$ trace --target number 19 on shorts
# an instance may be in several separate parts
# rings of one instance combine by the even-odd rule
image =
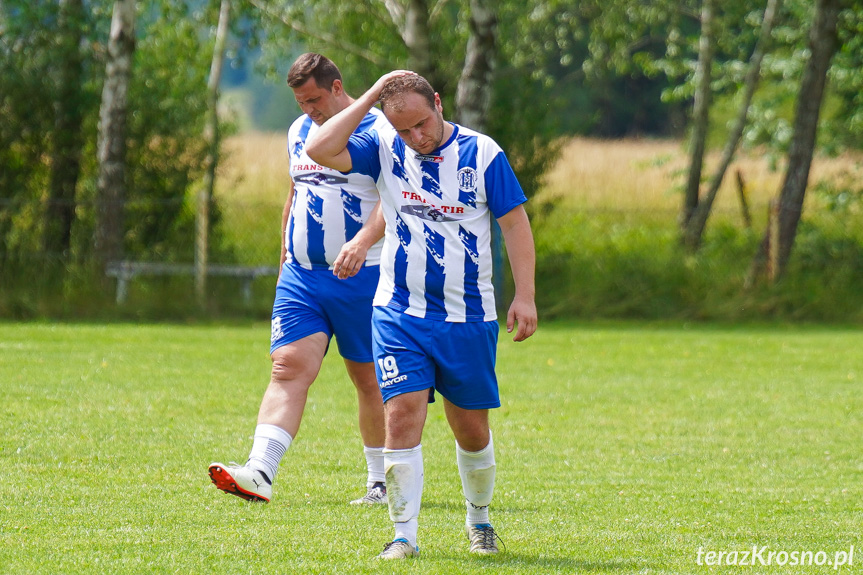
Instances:
[[[396,360],[391,354],[377,360],[378,366],[380,370],[380,376],[381,380],[379,387],[384,388],[407,379],[407,375],[399,376],[399,371]]]

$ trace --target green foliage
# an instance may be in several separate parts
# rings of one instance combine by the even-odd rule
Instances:
[[[630,0],[581,2],[578,8],[588,22],[589,53],[583,68],[590,74],[599,75],[611,73],[620,77],[639,72],[651,77],[662,76],[669,80],[662,98],[667,102],[690,102],[694,93],[694,74],[700,30],[699,19],[700,3],[682,0],[643,3]],[[785,0],[772,33],[772,42],[764,59],[760,84],[751,108],[743,143],[750,146],[769,145],[776,154],[784,152],[790,141],[794,107],[803,67],[808,55],[808,31],[812,16],[812,3],[805,0]],[[863,104],[863,63],[861,59],[861,12],[859,1],[851,1],[840,16],[839,30],[841,48],[832,64],[827,100],[832,103],[819,130],[820,145],[827,151],[837,152],[847,148],[860,149],[863,144]],[[720,107],[734,100],[742,85],[748,61],[756,43],[766,2],[752,3],[724,2],[715,15],[716,41],[712,90]],[[713,120],[714,130],[721,135],[726,130],[722,113]]]
[[[662,104],[658,95],[665,85],[642,74],[611,76],[585,75],[580,66],[588,52],[589,14],[561,2],[502,2],[495,5],[498,21],[498,48],[492,104],[487,131],[506,150],[528,195],[539,188],[541,175],[556,157],[561,137],[575,133],[596,133],[607,137],[631,133],[670,133],[681,127],[670,119],[675,107]],[[322,52],[333,57],[344,71],[348,93],[361,93],[386,71],[409,65],[409,54],[395,23],[382,2],[333,2],[329,0],[315,1],[315,10],[308,10],[306,4],[287,0],[268,4],[276,10],[263,15],[264,35],[260,42],[264,47],[264,66],[282,83],[288,64],[285,54],[295,55],[304,49]],[[441,94],[445,112],[450,118],[467,40],[468,2],[435,3],[428,20],[432,33],[431,56],[434,68],[429,79]],[[289,26],[298,23],[310,34],[301,34]]]
[[[772,153],[777,154],[787,151],[791,138],[791,126],[803,68],[809,56],[808,34],[812,16],[812,3],[798,0],[785,0],[778,24],[772,33],[772,48],[765,56],[760,87],[749,115],[750,122],[744,135],[744,144],[750,146],[767,145]],[[831,64],[818,134],[819,149],[824,153],[835,154],[848,149],[857,150],[863,148],[863,121],[860,113],[862,100],[860,95],[863,88],[863,64],[860,47],[861,13],[858,1],[856,10],[850,8],[841,12],[838,28],[840,47]]]
[[[206,150],[202,136],[207,106],[205,89],[212,52],[204,49],[197,33],[205,23],[192,21],[182,14],[173,15],[169,10],[158,15],[142,35],[137,44],[133,82],[130,88],[129,109],[134,111],[130,117],[128,164],[131,170],[130,179],[134,184],[129,191],[126,212],[126,248],[131,257],[146,259],[191,261],[193,257],[194,217],[194,202],[198,183],[202,177]],[[184,65],[178,67],[176,54],[186,54]]]
[[[863,335],[856,329],[773,326],[725,327],[670,323],[543,323],[530,341],[514,345],[502,331],[497,364],[503,407],[492,412],[498,475],[490,514],[507,546],[497,558],[468,557],[463,529],[464,508],[452,440],[440,402],[431,405],[423,439],[425,486],[419,531],[420,559],[384,567],[373,559],[393,532],[386,509],[353,507],[346,502],[362,492],[365,472],[353,390],[338,354],[330,352],[310,393],[300,434],[284,458],[270,505],[254,505],[221,493],[211,485],[206,471],[210,461],[246,458],[259,403],[269,377],[268,324],[220,326],[0,324],[4,402],[0,427],[0,454],[7,477],[29,478],[29,489],[14,481],[0,482],[0,563],[5,574],[198,573],[415,573],[493,573],[527,575],[648,572],[668,574],[710,571],[696,564],[698,550],[741,550],[767,544],[771,550],[847,551],[859,538],[859,438],[863,432],[861,386]],[[776,573],[808,573],[809,568],[775,568]]]
[[[60,82],[69,51],[69,35],[60,24],[60,3],[11,0],[0,3],[0,248],[0,315],[64,315],[89,308],[76,293],[101,284],[87,265],[93,245],[97,123],[112,1],[87,1],[78,49],[84,62],[82,83],[71,87]],[[679,133],[691,96],[700,3],[693,0],[638,2],[631,0],[497,2],[499,51],[488,131],[507,152],[528,194],[538,190],[565,137],[572,134]],[[540,271],[551,275],[542,306],[548,315],[725,317],[731,319],[747,315],[792,317],[793,302],[804,302],[803,318],[835,319],[847,310],[856,319],[856,265],[823,266],[814,262],[855,257],[859,236],[843,219],[858,222],[859,185],[843,185],[834,189],[813,188],[826,219],[815,215],[802,229],[802,253],[790,279],[765,292],[741,294],[737,288],[754,249],[752,238],[719,222],[711,230],[697,259],[677,252],[670,231],[676,214],[574,214],[562,209],[549,216],[537,208]],[[130,96],[128,198],[124,243],[128,258],[189,261],[192,257],[193,205],[205,154],[201,137],[212,39],[219,4],[218,0],[139,1],[138,42]],[[388,69],[407,66],[410,56],[384,1],[236,2],[229,52],[262,45],[268,70],[281,89],[253,104],[259,121],[285,128],[296,110],[283,79],[289,63],[303,50],[330,53],[343,68],[348,91],[357,95]],[[765,147],[776,160],[789,143],[799,77],[806,60],[811,1],[785,0],[775,28],[743,143]],[[839,27],[841,46],[831,69],[818,145],[829,154],[863,146],[863,6],[859,0],[846,0]],[[764,1],[723,3],[717,15],[718,32],[714,76],[713,143],[721,142],[737,104],[742,77],[757,37]],[[54,153],[65,137],[57,131],[57,101],[73,100],[82,114],[81,174],[77,183],[70,255],[43,251]],[[445,111],[450,116],[467,39],[467,1],[430,2],[432,81],[443,96]],[[244,257],[231,252],[244,244],[219,224],[219,206],[213,206],[212,255],[225,262]],[[140,304],[158,316],[158,300],[188,287],[168,280],[142,283]],[[804,294],[823,293],[807,274],[822,274],[831,288],[849,294],[847,307],[804,301]],[[40,301],[35,292],[50,300],[51,289],[30,289],[30,278],[48,269],[45,282],[56,278],[71,305]]]
[[[834,59],[829,78],[830,96],[836,107],[829,111],[820,133],[822,145],[829,151],[840,151],[847,148],[860,150],[863,146],[863,2],[848,2],[854,6],[840,13],[839,30],[840,48]]]
[[[813,196],[821,208],[826,211],[828,216],[836,216],[844,218],[858,216],[863,212],[863,184],[860,179],[863,174],[863,163],[858,163],[853,168],[849,168],[829,179],[824,179],[814,182],[812,186],[812,192]]]
[[[58,28],[58,3],[3,2],[0,6],[0,107],[4,119],[0,128],[0,264],[27,259],[40,250],[40,240],[45,219],[44,202],[56,140],[66,136],[55,129],[56,99],[73,97],[82,117],[81,172],[77,184],[72,242],[73,260],[85,266],[93,246],[94,206],[98,168],[96,157],[99,107],[106,60],[107,41],[113,2],[102,0],[87,3],[86,18],[80,23],[83,75],[80,86],[61,86],[58,67],[64,65],[63,50],[68,48]],[[207,5],[150,0],[138,3],[137,43],[129,96],[126,230],[124,234],[125,253],[128,258],[191,259],[193,219],[189,204],[202,173],[204,150],[201,136],[206,108],[206,85],[212,49],[206,30],[215,20],[212,2]],[[218,208],[214,208],[214,223],[218,220]],[[211,241],[218,247],[218,236]],[[43,254],[50,258],[61,254]]]
[[[51,51],[58,45],[54,41],[57,29],[58,9],[55,3],[38,2],[32,7],[28,1],[0,3],[0,115],[3,119],[0,123],[0,265],[7,260],[20,258],[22,253],[39,250],[41,218],[25,201],[34,197],[39,198],[48,186],[48,169],[46,153],[51,147],[53,122],[53,105],[56,89],[52,80],[58,74]]]
[[[859,214],[849,221],[837,216],[804,221],[787,276],[775,286],[744,290],[744,280],[757,245],[757,235],[737,228],[721,216],[705,236],[703,249],[696,255],[685,255],[678,243],[671,214],[643,214],[576,210],[559,203],[533,208],[532,221],[537,247],[537,303],[541,317],[677,319],[740,321],[774,319],[843,322],[863,322],[863,296],[859,288],[863,279],[863,238],[846,230],[860,226]]]

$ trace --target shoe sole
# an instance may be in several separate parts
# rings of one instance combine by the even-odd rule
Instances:
[[[268,503],[269,499],[260,496],[254,493],[245,490],[238,486],[234,479],[227,470],[217,464],[209,467],[209,475],[213,484],[219,489],[228,494],[234,495],[248,501],[252,501]]]

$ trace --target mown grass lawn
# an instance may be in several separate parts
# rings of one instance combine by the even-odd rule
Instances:
[[[283,461],[271,505],[250,504],[215,490],[206,473],[209,462],[246,459],[258,406],[269,375],[268,326],[61,325],[0,323],[0,573],[432,573],[703,573],[741,570],[702,564],[708,552],[742,552],[756,547],[786,554],[786,564],[757,565],[742,572],[796,573],[835,572],[832,566],[791,565],[791,552],[824,552],[824,559],[860,546],[863,494],[863,393],[863,332],[851,328],[603,323],[588,324],[546,323],[528,343],[514,344],[502,333],[498,368],[504,406],[493,414],[498,473],[492,516],[507,549],[495,558],[468,557],[453,441],[439,404],[431,407],[424,438],[425,490],[420,522],[421,557],[413,562],[381,564],[372,559],[392,534],[386,511],[347,505],[363,490],[364,466],[352,392],[337,354],[331,352],[312,391],[300,435]],[[838,569],[846,573],[861,569],[863,551],[857,551],[853,565]]]

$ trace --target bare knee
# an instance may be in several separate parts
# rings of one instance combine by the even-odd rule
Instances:
[[[274,359],[271,374],[271,382],[279,384],[286,384],[298,381],[302,381],[308,379],[303,375],[308,372],[308,369],[291,361],[283,359]]]
[[[384,404],[386,435],[386,447],[392,449],[408,449],[420,444],[426,415],[428,394],[426,390],[419,392],[412,392],[394,397]]]
[[[487,427],[483,430],[474,430],[469,433],[462,433],[460,438],[457,436],[458,445],[464,450],[470,452],[475,452],[483,450],[484,448],[488,446],[490,439],[490,434]]]
[[[487,409],[471,410],[460,408],[444,399],[445,412],[448,422],[460,447],[467,451],[480,451],[488,445],[490,437]]]
[[[306,338],[279,348],[272,353],[272,362],[271,381],[278,384],[303,383],[308,386],[316,378],[321,366],[326,347],[327,340],[323,334],[315,334]]]

